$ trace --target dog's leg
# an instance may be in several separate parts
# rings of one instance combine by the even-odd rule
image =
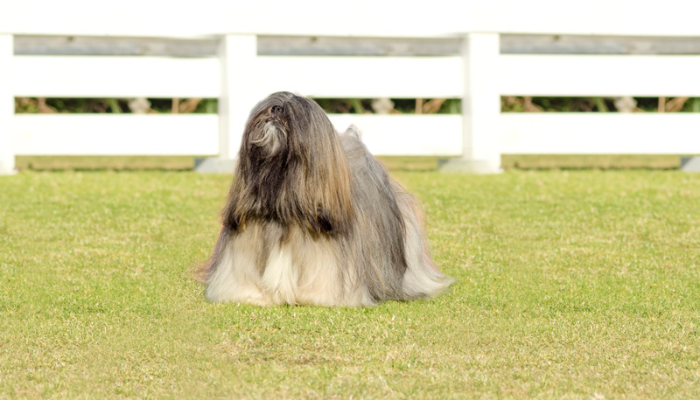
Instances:
[[[260,288],[258,284],[257,254],[254,253],[256,249],[246,245],[252,230],[236,235],[232,235],[223,228],[210,263],[205,295],[207,299],[213,302],[236,302],[247,303],[264,306],[272,304],[271,300]]]

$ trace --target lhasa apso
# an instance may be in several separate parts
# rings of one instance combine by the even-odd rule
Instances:
[[[415,198],[389,176],[386,170],[367,150],[354,127],[339,136],[319,105],[312,100],[287,92],[278,92],[269,96],[254,107],[247,122],[227,203],[222,214],[223,226],[211,256],[201,272],[206,285],[205,297],[213,302],[239,302],[259,305],[294,304],[333,306],[370,306],[386,300],[410,300],[437,296],[455,281],[440,272],[431,261],[420,207]]]

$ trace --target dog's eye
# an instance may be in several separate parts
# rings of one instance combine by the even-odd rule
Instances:
[[[282,113],[283,109],[281,106],[273,106],[271,110],[272,113],[274,114],[278,114]]]

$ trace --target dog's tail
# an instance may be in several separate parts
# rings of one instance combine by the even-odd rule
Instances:
[[[396,198],[403,217],[406,229],[405,234],[405,245],[407,268],[403,281],[402,290],[406,300],[421,298],[431,298],[437,296],[447,290],[456,280],[442,273],[432,261],[424,224],[423,212],[417,200],[398,183],[392,182]]]
[[[362,140],[362,136],[361,132],[357,126],[353,124],[351,124],[342,135],[345,136],[350,136],[360,141]]]

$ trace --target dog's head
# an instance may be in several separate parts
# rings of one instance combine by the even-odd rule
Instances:
[[[312,100],[286,92],[277,92],[258,103],[251,112],[245,129],[242,151],[246,151],[245,156],[266,159],[277,157],[287,158],[291,161],[308,161],[304,159],[312,154],[321,158],[336,146],[337,140],[332,124],[320,106]]]
[[[316,232],[341,232],[347,229],[354,214],[351,200],[350,174],[345,155],[332,124],[320,106],[312,100],[286,92],[276,92],[257,104],[252,111],[246,125],[228,208],[235,207],[225,216],[230,215],[232,226],[251,216],[273,219],[286,224],[296,219]]]

